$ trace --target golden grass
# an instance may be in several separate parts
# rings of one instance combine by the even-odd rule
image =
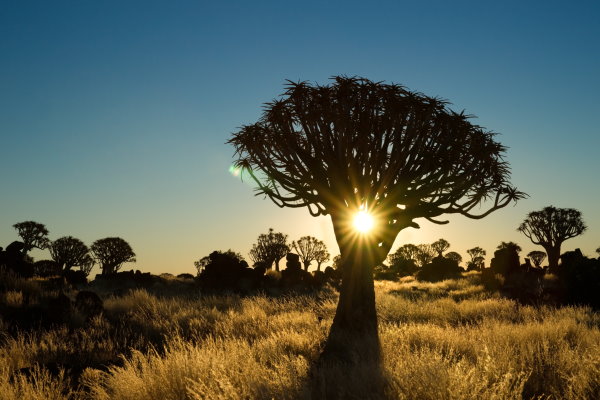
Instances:
[[[95,320],[77,344],[82,357],[91,357],[93,341],[109,342],[102,350],[114,357],[125,345],[114,337],[116,325],[128,326],[142,334],[139,342],[130,342],[132,350],[105,371],[88,367],[79,378],[81,386],[76,389],[65,375],[50,375],[40,368],[29,377],[14,373],[19,369],[75,357],[65,340],[72,336],[61,329],[17,338],[6,338],[0,348],[0,398],[134,399],[313,399],[317,398],[464,399],[519,399],[524,398],[587,399],[600,397],[600,316],[588,308],[570,307],[563,308],[522,306],[484,291],[475,273],[464,278],[434,283],[420,283],[405,277],[399,282],[378,282],[376,286],[383,360],[381,365],[316,365],[335,311],[336,297],[331,293],[280,298],[227,296],[172,298],[158,298],[141,289],[105,302],[106,316]]]

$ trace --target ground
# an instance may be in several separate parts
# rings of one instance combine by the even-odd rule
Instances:
[[[527,399],[534,398],[581,399],[600,398],[600,314],[584,307],[524,306],[483,289],[478,272],[471,272],[458,279],[432,283],[419,283],[409,276],[397,282],[376,281],[379,334],[383,359],[380,365],[354,364],[351,357],[346,364],[317,364],[335,312],[337,297],[335,290],[327,289],[310,294],[272,298],[261,295],[245,297],[230,295],[202,297],[187,284],[188,290],[163,290],[159,295],[149,290],[134,290],[120,296],[104,295],[104,314],[86,321],[73,315],[65,326],[14,335],[5,325],[0,348],[0,399],[292,399],[345,398],[360,399]],[[5,292],[0,300],[4,304],[18,305],[29,287],[23,286]],[[173,288],[181,287],[175,278]]]

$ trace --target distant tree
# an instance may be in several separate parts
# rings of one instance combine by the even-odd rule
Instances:
[[[446,252],[445,258],[447,258],[456,262],[459,266],[462,261],[462,257],[459,253],[455,252],[448,252],[447,254]]]
[[[306,207],[313,216],[330,215],[342,258],[343,270],[339,300],[328,343],[342,331],[360,332],[359,337],[378,335],[373,274],[374,268],[385,260],[399,232],[408,227],[418,228],[415,219],[422,218],[435,223],[447,223],[436,218],[446,214],[457,214],[479,219],[523,197],[509,182],[510,172],[504,157],[505,147],[495,140],[495,134],[470,123],[467,115],[449,110],[445,101],[408,90],[399,85],[374,82],[364,78],[336,76],[331,85],[313,85],[307,82],[290,82],[281,98],[266,104],[261,118],[254,124],[242,126],[229,141],[238,156],[236,166],[249,175],[258,186],[258,193],[263,194],[280,207]],[[374,228],[367,234],[360,234],[348,224],[361,209],[375,215]],[[480,214],[473,214],[489,198],[492,204]]]
[[[437,255],[441,257],[446,250],[450,247],[450,243],[444,239],[442,238],[441,238],[431,244],[431,248],[437,253]]]
[[[210,257],[209,256],[205,256],[200,259],[196,261],[194,261],[194,266],[195,266],[197,270],[197,274],[200,275],[203,271],[205,269],[206,265],[208,265],[210,261]]]
[[[49,247],[50,241],[47,237],[49,232],[44,225],[33,221],[24,221],[13,225],[24,244],[22,251],[24,255],[34,248],[37,248],[43,250]]]
[[[546,257],[546,253],[541,251],[532,251],[526,255],[532,260],[532,261],[536,267],[540,268],[542,263]]]
[[[419,266],[422,267],[428,264],[432,261],[436,254],[431,245],[427,244],[417,244],[418,252],[416,256],[416,260]]]
[[[93,257],[88,253],[81,261],[79,265],[80,270],[82,271],[86,278],[89,276],[95,264],[95,261]]]
[[[236,252],[230,249],[226,251],[219,251],[221,250],[214,251],[210,254],[194,262],[194,266],[198,269],[197,270],[198,275],[200,275],[206,267],[211,261],[211,254],[214,260],[214,257],[224,256],[231,260],[236,260],[239,262],[245,262],[243,256],[238,252]]]
[[[296,241],[292,242],[291,247],[297,252],[304,267],[305,272],[310,265],[312,261],[316,260],[317,256],[320,252],[326,251],[325,243],[318,239],[314,237],[310,236],[305,236]]]
[[[394,253],[395,257],[404,258],[402,259],[411,260],[417,262],[420,251],[419,247],[413,244],[406,244],[396,249],[398,250]]]
[[[35,276],[43,277],[47,277],[56,275],[60,275],[61,271],[61,267],[55,261],[51,260],[40,260],[33,263],[33,271]],[[1,261],[0,264],[1,266]]]
[[[471,258],[470,263],[469,261],[468,269],[484,269],[484,262],[486,253],[487,252],[480,247],[473,247],[475,248],[468,249],[467,252]]]
[[[539,211],[530,212],[518,228],[518,230],[531,240],[534,244],[542,246],[546,251],[548,258],[549,268],[552,270],[557,268],[561,252],[561,246],[564,241],[582,234],[587,228],[583,221],[581,212],[575,209],[567,208],[557,208],[552,206],[548,206]]]
[[[135,254],[129,244],[124,239],[117,237],[110,237],[97,240],[91,245],[91,250],[96,260],[100,265],[102,272],[104,275],[118,272],[124,262],[136,262]]]
[[[414,259],[408,257],[408,252],[404,251],[403,247],[399,247],[394,253],[390,254],[387,258],[387,262],[391,270],[395,272],[399,276],[404,276],[411,275],[416,272],[418,268]]]
[[[342,268],[341,259],[341,254],[340,256],[339,254],[332,258],[332,265],[335,270],[337,270],[341,271],[343,267]]]
[[[62,270],[69,270],[75,266],[80,266],[90,260],[88,247],[80,240],[71,236],[65,236],[67,237],[62,237],[54,241],[49,245],[49,249],[52,259],[60,266]]]
[[[599,246],[596,250],[596,251],[600,257],[600,248]]]
[[[271,268],[274,262],[275,264],[276,271],[279,271],[279,261],[290,251],[290,247],[287,242],[288,235],[278,232],[274,232],[273,228],[270,228],[268,234],[260,234],[256,242],[251,249],[249,254],[251,259],[255,264],[260,263]]]
[[[327,262],[330,258],[330,254],[325,247],[323,249],[317,252],[315,260],[317,263],[317,271],[321,271],[321,267],[322,263]]]
[[[251,278],[253,271],[249,269],[246,261],[242,258],[240,254],[230,250],[225,252],[219,251],[214,251],[204,258],[208,258],[209,262],[205,266],[203,270],[198,276],[198,280],[202,288],[212,290],[221,290],[226,289],[233,290],[240,289],[239,283],[245,278]]]
[[[497,250],[506,249],[512,249],[519,253],[523,250],[522,249],[519,245],[514,242],[510,241],[511,242],[506,242],[502,241],[500,245],[497,246]]]

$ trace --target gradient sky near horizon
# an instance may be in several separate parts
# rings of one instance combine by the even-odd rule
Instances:
[[[310,234],[326,241],[332,255],[338,253],[329,218],[312,218],[306,210],[281,209],[261,197],[255,197],[252,187],[229,173],[234,149],[225,143],[239,126],[257,121],[263,103],[281,95],[286,79],[326,83],[331,75],[353,75],[406,85],[410,89],[450,100],[454,109],[477,115],[476,123],[501,134],[497,139],[509,147],[507,158],[512,167],[512,182],[531,197],[477,221],[455,216],[444,227],[422,221],[420,230],[408,229],[400,233],[395,245],[429,243],[443,236],[466,259],[466,249],[481,245],[490,255],[501,241],[517,241],[526,253],[537,248],[515,229],[529,212],[550,205],[580,209],[589,228],[583,236],[564,242],[563,251],[579,247],[589,256],[600,246],[600,135],[597,119],[600,114],[600,2],[512,1],[497,2],[463,1],[288,2],[284,1],[221,2],[147,1],[4,1],[0,6],[0,247],[18,239],[12,224],[31,219],[46,224],[53,239],[71,234],[89,244],[100,238],[117,235],[129,241],[137,255],[137,263],[123,266],[155,273],[195,273],[193,262],[215,250],[234,249],[245,256],[258,235],[272,227],[294,239]],[[48,258],[47,252],[34,252],[35,259]]]

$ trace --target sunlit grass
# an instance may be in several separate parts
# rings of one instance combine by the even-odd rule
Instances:
[[[173,298],[159,298],[143,290],[136,290],[122,297],[107,298],[105,316],[98,318],[77,336],[63,329],[5,339],[0,347],[0,398],[139,399],[309,399],[314,398],[489,399],[553,398],[576,399],[598,398],[600,394],[600,316],[586,307],[574,307],[523,306],[482,290],[476,274],[469,274],[465,278],[434,283],[421,283],[405,277],[399,282],[378,282],[376,288],[383,362],[383,376],[377,376],[375,365],[315,366],[334,316],[337,298],[329,291],[317,296],[292,296],[283,298],[226,296]],[[87,359],[90,365],[108,364],[109,368],[89,367],[78,377],[80,387],[69,381],[68,373],[52,375],[39,368],[29,377],[16,373],[19,369],[54,362],[71,364],[78,359]],[[311,383],[317,378],[327,382],[326,388],[317,393]],[[15,304],[21,301],[15,291],[3,300]],[[126,326],[131,331],[119,333]],[[141,333],[136,340],[133,331]]]

